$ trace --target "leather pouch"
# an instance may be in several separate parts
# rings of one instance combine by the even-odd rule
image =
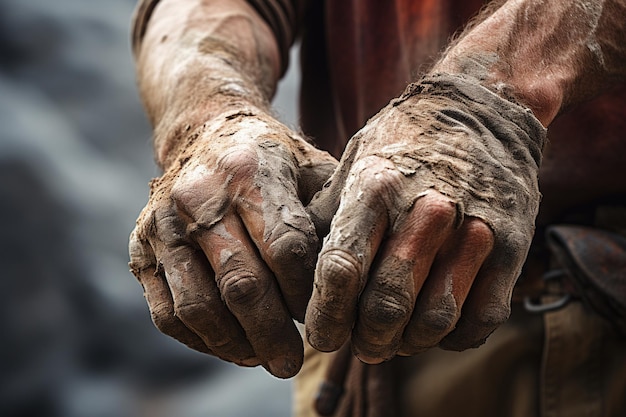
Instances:
[[[592,309],[611,323],[622,336],[626,338],[626,237],[602,229],[580,226],[557,225],[549,228],[546,233],[547,242],[557,262],[564,270],[567,282],[573,289],[574,295],[580,298],[589,305]]]

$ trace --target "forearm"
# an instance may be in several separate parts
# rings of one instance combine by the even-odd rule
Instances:
[[[442,72],[473,77],[489,88],[505,96],[511,97],[529,107],[545,127],[563,110],[596,95],[616,82],[626,79],[626,2],[618,0],[595,0],[589,1],[565,0],[561,1],[509,0],[479,23],[465,32],[434,68],[433,73]]]
[[[163,167],[168,166],[184,136],[213,117],[231,108],[253,107],[257,109],[267,109],[279,76],[281,63],[277,43],[271,30],[252,8],[243,0],[161,0],[150,17],[141,44],[136,46],[135,52],[140,93],[150,120],[154,127],[154,137],[157,162]]]

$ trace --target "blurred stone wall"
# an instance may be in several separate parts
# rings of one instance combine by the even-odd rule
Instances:
[[[131,0],[1,0],[0,5],[0,267],[0,416],[90,417],[176,416],[180,417],[289,416],[291,383],[274,379],[260,369],[241,369],[193,352],[160,333],[152,325],[139,285],[128,271],[127,238],[137,215],[147,200],[147,181],[158,174],[152,159],[150,131],[136,93],[128,36],[130,16],[135,3]],[[294,95],[298,78],[292,70],[278,92],[278,110],[288,123],[295,124]]]

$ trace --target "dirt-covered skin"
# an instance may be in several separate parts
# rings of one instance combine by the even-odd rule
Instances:
[[[195,349],[244,366],[262,365],[276,377],[291,377],[300,369],[303,358],[302,339],[292,319],[302,320],[311,291],[315,262],[320,245],[313,225],[303,207],[333,172],[336,162],[330,155],[317,149],[272,117],[268,103],[277,79],[279,65],[276,46],[263,21],[242,1],[163,1],[155,8],[144,35],[135,45],[141,93],[149,116],[155,127],[155,145],[157,161],[164,170],[163,176],[152,181],[150,197],[131,236],[129,247],[132,271],[141,283],[155,324],[161,331]]]
[[[155,324],[164,332],[194,348],[242,365],[261,365],[280,378],[293,376],[302,364],[302,342],[291,318],[302,319],[311,288],[314,262],[320,247],[318,236],[326,236],[315,270],[314,289],[304,318],[309,342],[321,351],[337,350],[349,338],[358,357],[368,363],[380,363],[396,354],[409,355],[437,345],[454,350],[477,346],[509,316],[511,292],[531,242],[540,197],[537,178],[546,126],[564,109],[580,103],[624,78],[626,65],[626,6],[623,0],[563,1],[513,0],[496,2],[448,50],[427,77],[414,84],[375,117],[351,141],[335,174],[305,210],[304,206],[334,170],[334,160],[273,119],[268,105],[283,63],[274,33],[245,0],[161,0],[150,14],[150,22],[140,22],[135,48],[140,91],[154,129],[156,157],[165,174],[152,183],[150,197],[130,240],[131,268],[142,284]]]
[[[192,136],[188,145],[161,178],[152,181],[150,201],[140,216],[130,244],[131,265],[134,273],[142,284],[155,323],[159,329],[193,348],[242,365],[263,365],[276,376],[290,377],[301,367],[303,343],[291,317],[302,320],[311,289],[314,266],[319,246],[314,227],[304,210],[303,202],[310,198],[310,189],[318,190],[334,167],[333,159],[322,154],[268,115],[253,110],[228,113],[218,116]]]
[[[529,110],[503,99],[469,78],[436,74],[408,87],[405,94],[385,108],[352,138],[329,187],[314,198],[309,209],[314,219],[325,216],[317,214],[317,206],[327,207],[337,199],[333,184],[344,184],[339,198],[340,202],[318,261],[313,295],[306,316],[308,339],[312,346],[324,351],[336,350],[351,336],[354,352],[365,362],[379,362],[400,354],[414,354],[439,344],[448,348],[461,350],[478,345],[508,316],[511,293],[530,245],[540,198],[537,175],[546,131]]]

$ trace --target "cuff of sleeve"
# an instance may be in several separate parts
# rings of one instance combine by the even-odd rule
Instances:
[[[298,32],[298,25],[303,12],[303,1],[289,0],[246,0],[257,12],[269,26],[274,34],[280,50],[281,60],[281,77],[286,72],[289,61],[289,51],[297,36]]]
[[[131,26],[131,42],[133,52],[136,56],[139,51],[143,38],[145,34],[148,22],[153,12],[160,0],[139,0],[132,17]]]
[[[281,76],[285,74],[289,61],[289,52],[291,47],[294,42],[298,32],[298,24],[303,13],[303,1],[287,0],[246,0],[264,20],[270,27],[275,36],[279,46],[281,57]],[[148,22],[160,0],[139,0],[132,17],[131,32],[132,49],[135,56],[139,51],[143,38],[145,34]]]

